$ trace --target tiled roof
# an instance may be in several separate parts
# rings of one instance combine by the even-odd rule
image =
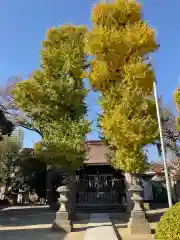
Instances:
[[[151,165],[151,166],[149,170],[150,172],[161,173],[164,171],[164,168],[162,164],[154,163],[152,164]]]
[[[107,158],[106,156],[108,152],[108,148],[104,143],[103,141],[99,140],[89,140],[85,142],[88,145],[89,149],[89,154],[88,158],[86,162],[86,164],[108,164]],[[164,168],[162,164],[156,163],[152,163],[150,168],[148,172],[162,173],[164,170]]]

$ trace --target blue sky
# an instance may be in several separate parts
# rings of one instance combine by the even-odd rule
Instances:
[[[3,84],[9,77],[18,75],[25,78],[34,70],[40,67],[40,58],[39,53],[40,47],[40,43],[45,37],[45,33],[47,29],[53,26],[58,26],[66,23],[81,24],[87,24],[90,28],[90,15],[91,9],[94,3],[99,2],[96,0],[45,0],[25,0],[8,0],[1,1],[0,16],[0,83]],[[161,46],[158,52],[152,56],[158,83],[158,91],[159,95],[163,95],[164,102],[170,107],[174,108],[172,98],[173,91],[178,86],[180,70],[180,62],[179,58],[180,54],[180,32],[177,27],[180,20],[180,13],[179,15],[180,4],[179,0],[168,1],[158,0],[144,0],[143,3],[144,18],[157,30],[157,39]],[[98,109],[95,96],[92,92],[88,98],[89,110],[89,118],[94,120]],[[39,138],[34,132],[25,131],[24,147],[31,147]],[[94,139],[99,137],[94,125],[93,131],[88,138]],[[150,154],[150,159],[155,160],[157,154],[155,150],[151,149]]]

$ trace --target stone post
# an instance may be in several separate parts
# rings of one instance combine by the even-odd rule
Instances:
[[[129,190],[132,184],[132,175],[129,173],[125,173],[125,178],[126,194],[126,199],[127,209],[126,209],[129,214],[130,214],[133,207],[132,198],[131,200],[132,194],[131,190],[130,192]]]
[[[140,195],[141,191],[143,191],[142,187],[141,187],[137,181],[135,181],[128,191],[131,191],[132,193],[132,198],[131,198],[134,202],[134,207],[132,211],[131,212],[131,217],[128,224],[128,227],[131,234],[151,234],[151,231],[150,226],[146,218],[145,211],[144,212],[141,206],[142,204],[142,198]]]
[[[60,188],[59,186],[57,190],[60,194],[60,198],[58,199],[60,203],[60,207],[57,213],[56,214],[56,218],[52,227],[55,229],[57,229],[66,232],[71,232],[72,228],[72,224],[71,217],[69,199],[69,187],[67,186],[61,186]]]

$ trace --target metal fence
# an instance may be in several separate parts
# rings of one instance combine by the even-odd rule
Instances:
[[[110,175],[88,175],[84,177],[84,178],[77,181],[77,194],[76,198],[77,200],[77,204],[82,205],[88,205],[99,204],[110,205],[114,204],[125,205],[125,194],[124,179],[120,179],[120,180],[115,179]]]

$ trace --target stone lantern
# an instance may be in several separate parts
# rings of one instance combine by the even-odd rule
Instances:
[[[70,214],[69,209],[69,202],[68,204],[69,196],[69,190],[68,186],[61,186],[57,188],[57,192],[61,193],[60,194],[60,198],[58,199],[60,203],[60,207],[57,213],[56,214],[56,218],[54,222],[53,227],[54,229],[58,229],[65,232],[71,232],[72,228],[72,223]]]
[[[131,212],[131,216],[128,225],[129,230],[131,234],[151,234],[151,230],[148,221],[147,222],[145,211],[141,208],[143,199],[140,195],[143,190],[143,189],[137,181],[137,179],[130,188],[129,191],[133,192],[132,193],[132,198],[131,198],[134,203],[134,206]]]

